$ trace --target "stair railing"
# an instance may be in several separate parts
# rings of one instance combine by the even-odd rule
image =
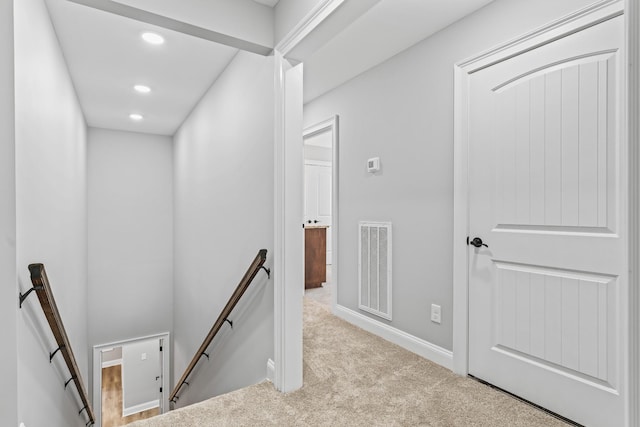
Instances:
[[[95,424],[95,416],[82,378],[59,312],[46,273],[44,264],[30,264],[28,268],[31,274],[31,279],[33,287],[24,294],[20,293],[19,300],[19,307],[22,308],[22,304],[29,295],[35,291],[40,303],[42,309],[58,346],[56,350],[49,354],[49,362],[51,362],[56,354],[60,351],[70,372],[71,376],[64,385],[65,390],[70,382],[74,382],[80,396],[83,406],[78,415],[85,411],[89,420],[86,424],[87,426]]]
[[[209,355],[205,352],[226,321],[232,326],[232,324],[228,317],[231,313],[259,271],[263,268],[270,279],[270,270],[263,265],[266,259],[267,249],[261,249],[249,267],[227,303],[223,309],[186,369],[170,395],[169,401],[175,403],[179,399],[178,394],[182,386],[189,383],[186,381],[203,355],[209,359]]]

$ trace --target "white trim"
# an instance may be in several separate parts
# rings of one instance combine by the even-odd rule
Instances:
[[[285,56],[294,48],[306,37],[321,23],[335,11],[345,0],[321,0],[311,10],[276,46],[275,50]]]
[[[164,404],[170,392],[170,365],[171,361],[170,340],[170,332],[151,335],[138,338],[128,339],[121,341],[102,344],[93,346],[93,406],[96,419],[95,424],[96,427],[101,427],[102,405],[101,393],[102,387],[101,355],[104,350],[115,347],[120,347],[127,344],[155,339],[162,340],[163,346],[162,356],[163,360],[162,377],[162,385],[163,389],[162,400],[158,402],[161,409],[161,413],[165,413],[170,406]]]
[[[287,179],[301,181],[302,176],[294,171],[287,160],[290,155],[286,147],[286,130],[291,118],[291,106],[287,109],[286,103],[287,93],[285,82],[285,73],[292,67],[284,57],[340,6],[345,0],[321,0],[293,29],[274,49],[275,104],[274,109],[274,334],[275,389],[288,393],[302,386],[302,305],[303,287],[293,279],[299,269],[303,276],[302,265],[289,265],[286,255],[303,243],[303,234],[299,232],[300,242],[296,238],[303,220],[302,215],[297,222],[290,219],[285,206],[293,201],[285,199]],[[333,174],[336,179],[338,166],[336,160],[337,141],[334,141],[334,155]],[[337,239],[333,239],[333,257],[337,257]],[[333,237],[337,236],[338,227],[333,227]],[[302,91],[302,80],[295,89]],[[301,104],[296,113],[303,114]],[[298,198],[302,208],[302,191]],[[336,116],[335,128],[337,132],[337,118]],[[333,197],[339,197],[336,190]],[[303,155],[298,165],[302,165]]]
[[[395,344],[422,357],[451,370],[453,367],[453,353],[441,347],[385,324],[340,305],[336,306],[335,313],[336,316],[367,331]]]
[[[115,366],[122,365],[122,359],[120,358],[121,359],[117,359],[105,362],[102,363],[102,369]]]
[[[272,383],[274,382],[275,378],[275,363],[272,359],[268,359],[267,363],[266,378],[266,379]]]
[[[286,320],[284,290],[285,254],[285,216],[284,193],[285,172],[284,168],[285,160],[284,134],[285,130],[284,86],[285,58],[276,50],[274,54],[274,154],[274,249],[273,253],[274,301],[274,379],[273,383],[276,389],[280,391],[284,381],[286,365],[284,361],[286,344]]]
[[[332,311],[335,315],[337,304],[339,257],[339,246],[338,242],[339,234],[339,143],[340,139],[339,134],[339,115],[334,116],[316,124],[306,127],[303,132],[303,139],[309,137],[328,131],[332,131],[332,160],[331,164],[332,170],[332,225],[330,230],[332,239],[332,253],[331,257],[333,290],[332,297]]]
[[[332,227],[330,231],[332,234],[332,252],[331,256],[332,268],[331,270],[333,286],[332,301],[332,311],[335,312],[337,305],[337,298],[339,286],[338,282],[339,262],[339,238],[340,222],[339,211],[340,207],[339,188],[340,177],[339,172],[339,165],[340,159],[339,152],[340,146],[339,123],[339,116],[335,115],[331,120],[332,136],[333,136],[332,143]]]
[[[637,0],[625,0],[625,19],[627,39],[627,62],[626,89],[622,92],[626,94],[627,112],[623,117],[627,133],[629,168],[629,273],[629,307],[628,362],[629,366],[628,385],[629,404],[627,426],[640,426],[640,270],[640,146],[640,124],[638,119],[640,112],[640,6]]]
[[[328,131],[332,131],[337,128],[338,118],[337,114],[334,116],[319,123],[306,127],[303,131],[303,138],[308,138]],[[335,131],[334,133],[334,144],[335,142]]]
[[[466,102],[468,90],[468,75],[457,65],[454,70],[455,75],[454,94],[454,195],[453,242],[453,369],[455,373],[462,375],[468,375],[468,252],[466,244],[466,239],[468,235],[468,150]]]
[[[313,166],[332,167],[332,162],[326,161],[315,160],[305,159],[304,162],[305,165]]]
[[[536,48],[572,34],[604,21],[623,14],[623,9],[621,5],[622,0],[600,0],[582,9],[551,22],[525,34],[458,63],[456,65],[470,74],[516,55]]]
[[[156,408],[160,406],[160,402],[157,398],[156,400],[136,405],[129,408],[123,408],[123,417],[125,417],[142,412],[148,410]]]
[[[302,89],[302,68],[292,67],[279,51],[275,51],[275,101],[274,150],[274,335],[275,389],[284,392],[291,392],[301,387],[303,382],[302,371],[302,305],[304,272],[301,264],[297,260],[303,256],[302,211],[302,201],[299,206],[300,216],[296,217],[297,211],[295,204],[298,200],[292,196],[291,188],[302,182]],[[299,124],[300,128],[295,134],[300,154],[299,159],[291,159],[292,155],[287,147],[293,147],[294,132],[290,128]],[[300,91],[300,106],[288,105],[290,95],[287,88],[293,92]],[[292,82],[286,82],[286,73],[292,73],[291,78],[296,78],[296,87],[291,87]]]

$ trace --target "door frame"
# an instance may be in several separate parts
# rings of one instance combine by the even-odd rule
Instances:
[[[101,404],[102,398],[102,375],[101,352],[106,349],[114,347],[120,347],[125,345],[154,339],[163,340],[162,363],[162,396],[160,400],[160,405],[161,413],[165,413],[169,408],[167,397],[170,391],[170,357],[171,351],[170,342],[170,332],[163,333],[103,344],[93,346],[93,406],[96,418],[95,427],[102,427],[102,408]]]
[[[330,118],[323,121],[307,127],[303,131],[303,144],[305,138],[320,134],[321,133],[330,131],[332,139],[332,158],[331,162],[332,172],[331,193],[332,201],[331,211],[332,219],[331,231],[332,243],[332,253],[331,276],[333,287],[331,307],[332,313],[336,314],[337,301],[339,260],[338,255],[339,247],[338,242],[339,220],[338,222],[339,208],[339,125],[339,116],[335,115]],[[323,162],[314,161],[318,164]],[[302,196],[304,201],[304,193]],[[303,161],[307,164],[306,160]]]
[[[296,168],[286,161],[289,156],[287,131],[289,127],[298,125],[296,116],[302,117],[302,105],[288,105],[285,76],[291,65],[287,58],[290,53],[346,0],[320,0],[309,12],[276,46],[274,50],[275,103],[274,132],[274,248],[273,252],[274,288],[274,356],[273,369],[268,361],[267,372],[273,371],[274,385],[277,390],[284,392],[290,392],[302,387],[302,327],[303,281],[304,275],[302,263],[295,265],[287,261],[287,255],[298,251],[302,256],[303,244],[301,230],[302,218],[292,218],[287,208],[298,203],[302,206],[302,193],[295,200],[286,197],[290,182],[300,182],[302,178],[302,167]],[[302,90],[302,80],[297,89]]]
[[[512,57],[617,16],[625,14],[626,39],[622,54],[622,65],[628,71],[620,83],[620,113],[619,130],[621,151],[628,154],[627,175],[622,177],[628,179],[627,191],[621,204],[621,222],[628,225],[628,263],[630,274],[626,282],[621,284],[623,299],[627,297],[628,305],[621,304],[621,334],[624,356],[621,377],[624,381],[621,387],[625,397],[626,426],[638,425],[640,421],[640,365],[638,361],[640,354],[640,291],[637,286],[640,275],[640,149],[637,145],[640,130],[637,119],[630,119],[640,114],[640,67],[637,62],[640,58],[640,6],[634,4],[637,0],[601,0],[595,3],[522,36],[458,63],[454,67],[454,205],[453,290],[453,369],[457,374],[468,375],[469,353],[469,301],[468,248],[466,240],[469,235],[469,157],[468,112],[470,77],[473,73]]]

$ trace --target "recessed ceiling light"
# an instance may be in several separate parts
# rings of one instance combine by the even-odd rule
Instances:
[[[142,39],[151,44],[158,45],[163,44],[165,40],[162,36],[156,33],[150,32],[146,32],[142,34]]]
[[[134,88],[134,90],[140,93],[148,93],[151,91],[150,87],[143,85],[135,85]]]
[[[143,117],[141,114],[135,113],[133,113],[129,115],[129,117],[130,119],[136,121],[140,121],[144,118]]]

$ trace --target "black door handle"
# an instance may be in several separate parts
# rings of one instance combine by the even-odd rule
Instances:
[[[481,238],[477,237],[475,237],[468,243],[471,245],[478,248],[484,246],[488,248],[488,245],[484,243],[483,242]]]

